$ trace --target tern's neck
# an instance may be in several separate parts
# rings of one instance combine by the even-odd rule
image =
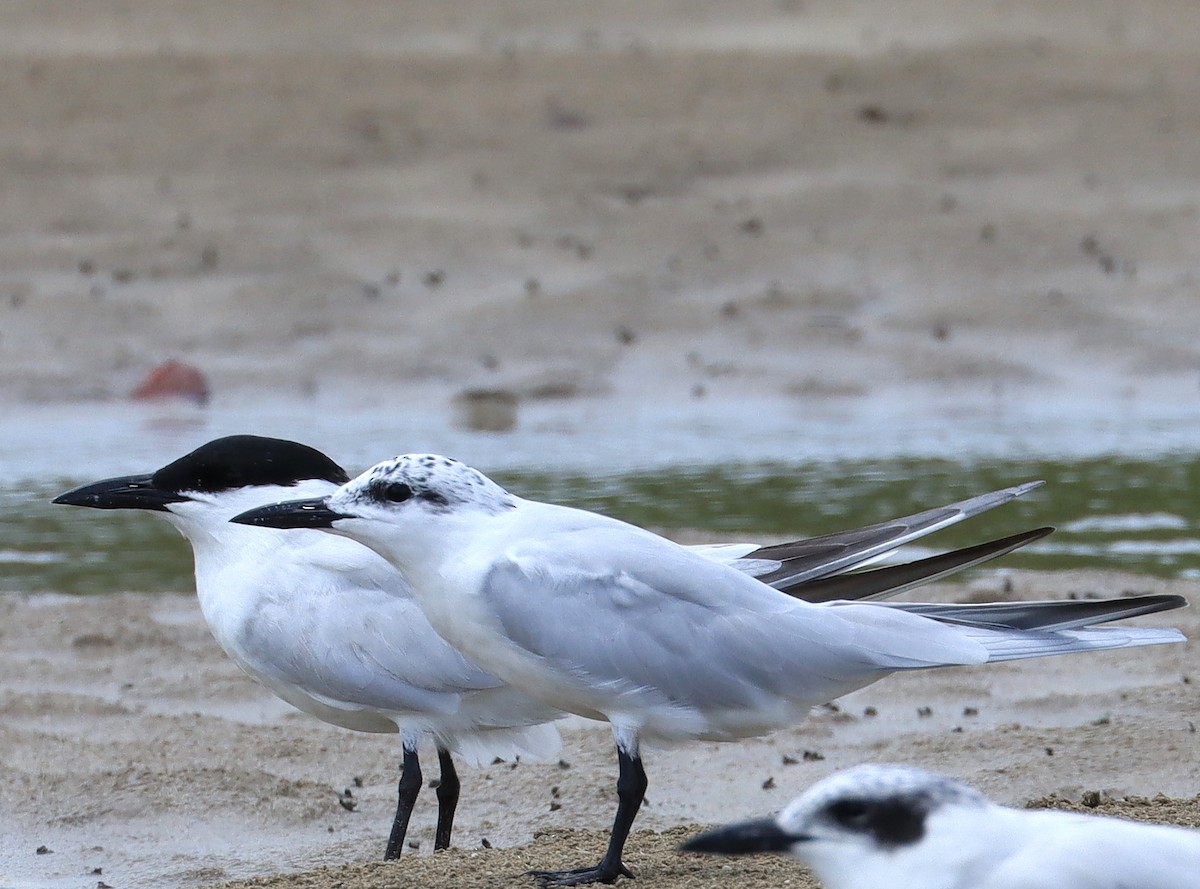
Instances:
[[[338,486],[323,480],[305,480],[291,486],[257,486],[224,491],[214,495],[196,494],[188,501],[173,505],[165,517],[192,543],[198,573],[221,569],[231,560],[244,560],[258,550],[266,552],[276,548],[281,534],[291,533],[234,524],[229,521],[233,516],[250,509],[284,500],[327,495]]]
[[[437,588],[446,578],[470,573],[479,567],[474,564],[478,554],[489,548],[478,544],[503,533],[505,515],[479,512],[453,512],[415,516],[402,526],[383,526],[351,519],[338,523],[339,529],[373,549],[404,574],[413,585],[425,589]]]

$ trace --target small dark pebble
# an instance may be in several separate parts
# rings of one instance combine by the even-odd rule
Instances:
[[[867,104],[859,107],[857,113],[857,117],[862,121],[875,124],[880,124],[888,122],[892,117],[885,109],[878,105],[874,104]]]
[[[797,764],[799,760],[791,756],[784,754],[782,757],[782,764],[786,766],[791,765]]]
[[[429,789],[436,789],[440,786],[441,780],[436,778],[428,781],[427,785]]]
[[[926,718],[932,716],[933,712],[931,707],[927,706],[922,706],[917,709],[917,713],[918,717],[922,718]]]
[[[755,236],[762,234],[764,227],[762,220],[756,217],[752,217],[742,222],[739,226],[739,230],[745,234]]]
[[[1050,747],[1045,747],[1045,754],[1048,756],[1054,756],[1054,748]]]
[[[493,760],[491,764],[496,765],[502,764],[504,761],[503,759],[497,756]]]
[[[481,846],[486,849],[491,849],[492,845],[486,837],[481,839]]]
[[[1093,726],[1102,726],[1110,724],[1111,720],[1109,716],[1103,716],[1089,723]]]
[[[113,889],[110,885],[101,880],[97,882],[96,889]]]
[[[39,845],[36,850],[36,854],[40,855],[51,854],[52,850],[44,845]]]
[[[420,840],[409,840],[407,844],[410,849],[416,850],[420,849]]]
[[[863,714],[864,717],[874,717],[878,715],[877,709],[873,706],[869,706],[864,709]]]
[[[445,272],[441,270],[435,270],[425,274],[423,281],[427,288],[435,288],[439,286],[444,282],[445,276]]]
[[[810,750],[805,750],[802,754],[802,758],[804,762],[821,761],[825,759],[824,755],[819,752]]]
[[[977,708],[969,706],[963,708],[963,716],[977,716],[979,712]]]
[[[624,345],[630,345],[634,343],[637,337],[635,332],[627,326],[622,325],[617,327],[615,334],[618,341]]]
[[[362,788],[364,785],[363,780],[361,776],[353,776],[352,783],[355,788]]]
[[[1090,808],[1095,808],[1099,806],[1102,800],[1101,792],[1097,791],[1088,791],[1083,794],[1080,801],[1081,805]]]
[[[553,812],[560,810],[562,806],[559,802],[555,801],[551,801],[549,805],[549,811]]]
[[[102,867],[94,867],[90,872],[91,875],[97,875],[97,876],[102,874]]]
[[[775,788],[775,781],[773,777],[770,777],[762,783],[762,789],[766,790],[770,790]]]
[[[571,768],[571,764],[564,760],[560,759],[557,764],[559,769],[567,769]]]

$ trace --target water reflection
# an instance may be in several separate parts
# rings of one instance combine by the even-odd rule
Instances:
[[[1080,460],[998,460],[967,462],[912,458],[784,464],[762,463],[664,469],[627,474],[510,471],[495,473],[497,479],[522,495],[594,509],[657,529],[704,529],[727,537],[753,540],[814,534],[878,521],[1030,479],[1046,479],[1047,485],[1022,499],[939,533],[929,544],[947,548],[1046,524],[1060,529],[1049,538],[1004,558],[1002,565],[1040,569],[1101,568],[1168,576],[1190,576],[1200,567],[1200,512],[1194,492],[1200,489],[1200,459],[1179,455],[1145,459],[1102,457]],[[0,590],[80,592],[190,590],[190,553],[184,541],[166,524],[148,515],[51,507],[48,500],[73,484],[94,479],[91,475],[0,490]]]

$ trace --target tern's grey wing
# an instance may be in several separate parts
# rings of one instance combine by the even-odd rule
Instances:
[[[454,710],[462,693],[502,686],[501,682],[468,660],[432,629],[400,573],[365,548],[336,537],[313,532],[305,543],[244,559],[226,567],[222,573],[197,582],[241,588],[244,600],[255,602],[235,631],[234,654],[266,679],[299,687],[309,694],[331,701],[382,709],[446,712]]]
[[[784,563],[778,570],[759,578],[765,582],[779,587],[830,575],[865,563],[905,544],[1014,499],[1041,485],[1042,481],[1033,481],[918,513],[914,515],[864,527],[793,542],[764,547],[747,554],[745,558],[775,560]]]
[[[889,602],[882,605],[943,621],[1006,629],[1057,631],[1075,630],[1111,622],[1185,607],[1188,603],[1183,596],[1160,594],[1111,599],[968,604]]]
[[[852,573],[838,574],[809,581],[775,586],[788,594],[810,602],[824,602],[836,600],[873,600],[895,596],[916,586],[922,585],[997,558],[1050,534],[1054,528],[1045,527],[908,563]]]
[[[639,707],[660,706],[701,711],[742,711],[781,715],[783,710],[820,703],[898,669],[945,664],[980,663],[988,658],[983,647],[957,630],[923,618],[873,606],[827,608],[796,601],[740,573],[643,532],[600,526],[522,544],[492,565],[480,588],[481,597],[511,642],[570,680],[582,695],[605,694],[611,703],[602,713],[621,708],[622,697]]]

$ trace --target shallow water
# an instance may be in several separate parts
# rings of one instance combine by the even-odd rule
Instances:
[[[1048,482],[1029,496],[940,533],[909,553],[914,556],[1042,525],[1056,525],[1056,534],[1002,560],[998,565],[1042,569],[1095,567],[1170,576],[1200,575],[1200,510],[1193,492],[1200,489],[1200,447],[1189,447],[1197,424],[1168,418],[1137,426],[1153,436],[1115,438],[1132,446],[1126,454],[1112,451],[1112,439],[1094,428],[1071,435],[1053,427],[1042,428],[991,411],[945,424],[914,410],[906,423],[890,422],[887,437],[866,433],[879,419],[872,413],[805,415],[801,442],[795,416],[726,405],[677,413],[619,412],[584,401],[535,405],[513,433],[482,433],[458,428],[449,413],[409,410],[402,428],[380,419],[379,411],[339,411],[329,404],[230,406],[208,410],[123,404],[77,405],[11,410],[0,452],[9,482],[0,490],[0,590],[84,592],[190,590],[190,555],[185,542],[165,523],[149,515],[50,506],[49,499],[71,486],[107,476],[149,471],[218,435],[251,431],[306,440],[339,457],[353,471],[401,449],[451,453],[484,468],[520,495],[596,509],[650,527],[699,529],[742,540],[811,535],[886,519],[1031,479]]]

